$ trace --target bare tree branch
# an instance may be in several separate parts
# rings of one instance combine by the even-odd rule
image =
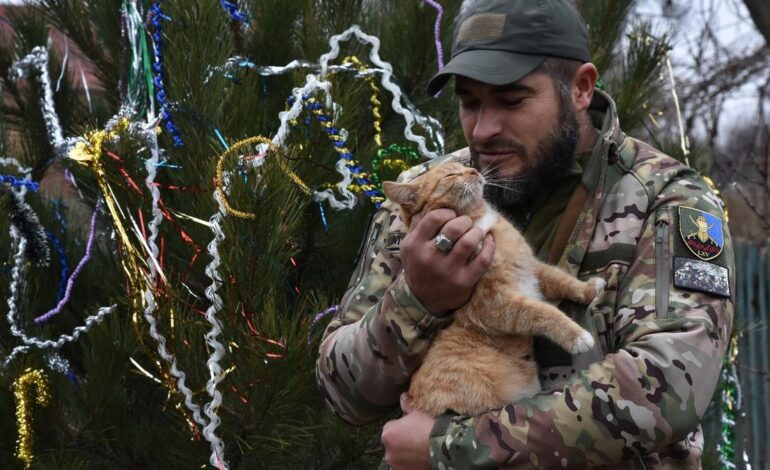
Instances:
[[[753,21],[762,35],[763,35],[767,44],[770,44],[770,3],[765,0],[743,0],[750,14]]]

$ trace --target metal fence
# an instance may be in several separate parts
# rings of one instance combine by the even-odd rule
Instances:
[[[740,376],[742,399],[736,443],[736,463],[740,469],[748,466],[742,457],[744,450],[752,469],[770,469],[770,387],[770,317],[770,238],[763,244],[739,240],[734,243],[736,259],[736,301],[734,329],[742,333],[739,345],[738,368]]]

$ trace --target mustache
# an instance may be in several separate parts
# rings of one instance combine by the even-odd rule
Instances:
[[[515,140],[514,140],[496,138],[479,142],[471,142],[469,145],[471,152],[478,154],[479,153],[515,153],[523,156],[526,155],[526,149],[523,144]]]

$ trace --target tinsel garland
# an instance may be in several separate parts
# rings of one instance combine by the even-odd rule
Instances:
[[[440,154],[427,149],[425,138],[414,134],[412,130],[415,123],[415,116],[401,105],[402,97],[402,91],[393,81],[393,70],[391,65],[381,59],[379,55],[380,41],[377,37],[366,34],[357,26],[353,26],[342,33],[331,37],[329,41],[331,49],[328,53],[322,55],[319,60],[321,77],[326,77],[329,71],[329,62],[337,58],[340,52],[339,43],[355,36],[359,41],[371,46],[369,61],[382,70],[381,85],[393,95],[391,106],[395,112],[403,116],[406,123],[404,134],[407,140],[416,143],[421,154],[428,159],[437,158]],[[438,132],[431,136],[437,141],[439,153],[443,153],[443,138]],[[420,125],[433,134],[433,128],[428,125]]]
[[[16,356],[26,353],[32,348],[57,350],[67,343],[76,341],[82,333],[87,332],[95,324],[100,322],[104,317],[112,312],[116,306],[102,307],[94,314],[86,318],[84,325],[74,328],[72,334],[62,334],[55,340],[46,340],[35,337],[28,337],[20,328],[17,323],[17,304],[24,265],[27,240],[13,224],[9,229],[12,240],[17,247],[11,272],[10,292],[7,300],[8,310],[6,317],[9,324],[11,334],[20,339],[23,344],[15,347],[2,361],[0,369],[4,369]]]
[[[406,170],[419,162],[419,155],[412,147],[395,144],[391,144],[388,148],[378,150],[377,155],[372,162],[372,179],[380,190],[382,190],[382,184],[380,170],[383,167],[391,168],[400,172]],[[404,155],[404,160],[392,158],[387,158],[396,155]]]
[[[380,110],[381,103],[378,98],[379,90],[372,76],[362,74],[369,87],[372,92],[370,99],[372,105],[373,125],[375,132],[374,140],[378,149],[382,147],[382,130],[381,125],[382,121],[382,117]],[[349,56],[343,59],[343,64],[351,64],[362,72],[366,70],[365,66],[361,62],[356,56]]]
[[[293,89],[292,94],[294,99],[289,109],[279,113],[280,125],[272,139],[272,143],[278,148],[282,148],[290,132],[292,122],[300,115],[303,110],[302,96],[310,95],[316,91],[322,91],[330,102],[331,98],[329,91],[331,83],[327,81],[320,81],[314,75],[309,74],[303,87]],[[336,185],[343,198],[341,202],[330,189],[313,192],[313,199],[320,203],[325,201],[329,203],[333,209],[338,210],[352,209],[357,201],[356,196],[347,189],[353,178],[350,170],[346,165],[344,159],[339,159],[335,167],[338,173],[342,176],[342,180]],[[265,159],[255,159],[250,162],[255,166],[261,165]]]
[[[206,390],[211,399],[204,407],[204,411],[209,420],[203,431],[204,438],[211,443],[211,451],[210,462],[213,466],[227,470],[228,465],[224,458],[224,443],[216,434],[216,430],[222,422],[217,412],[222,402],[222,393],[216,388],[226,375],[219,363],[225,353],[225,348],[218,339],[222,332],[222,326],[217,317],[223,306],[222,298],[216,293],[222,283],[222,278],[218,271],[221,261],[217,246],[226,238],[220,224],[227,211],[219,191],[215,191],[213,195],[219,209],[209,218],[209,225],[214,236],[206,249],[213,260],[205,267],[205,274],[211,281],[210,285],[205,289],[205,295],[210,304],[206,311],[205,316],[211,327],[209,331],[204,337],[211,350],[207,364],[209,371],[209,379],[206,385]],[[229,185],[228,175],[223,174],[223,179],[217,182],[226,192]]]
[[[720,416],[720,439],[717,445],[718,456],[723,469],[736,469],[735,461],[736,457],[735,453],[737,416],[742,407],[742,397],[737,368],[737,364],[739,349],[738,344],[739,334],[734,334],[731,339],[728,352],[725,356],[721,372],[722,387],[720,396],[723,407]]]
[[[221,5],[228,13],[228,14],[233,21],[242,22],[245,26],[249,27],[249,21],[247,16],[241,11],[239,6],[234,2],[227,0],[220,0]]]
[[[154,287],[160,267],[158,262],[159,250],[156,242],[163,215],[160,209],[160,192],[155,182],[160,154],[156,139],[154,139],[151,158],[145,161],[147,176],[145,183],[151,195],[152,201],[152,218],[148,226],[149,234],[147,241],[149,251],[146,263],[148,267],[146,278],[146,287],[143,293],[143,297],[146,304],[143,315],[149,326],[150,336],[156,341],[158,354],[169,366],[169,372],[176,380],[177,389],[184,398],[184,404],[192,414],[194,421],[202,427],[206,426],[207,422],[201,415],[200,408],[194,401],[193,392],[186,384],[186,374],[178,365],[175,356],[168,351],[166,337],[159,332],[155,313],[156,307]]]
[[[24,464],[24,468],[30,468],[34,459],[32,448],[34,438],[32,424],[32,417],[33,401],[40,406],[47,406],[50,402],[50,394],[48,381],[42,370],[35,370],[27,369],[23,375],[14,381],[13,387],[16,404],[16,415],[18,426],[18,436],[15,455]]]
[[[8,184],[15,188],[24,187],[31,191],[35,192],[39,191],[39,184],[36,182],[28,180],[24,178],[18,178],[12,175],[0,175],[0,183]]]
[[[434,25],[434,40],[437,54],[438,68],[440,72],[444,67],[443,54],[443,50],[441,40],[440,31],[440,27],[443,14],[443,8],[437,1],[433,0],[423,0],[437,11],[437,16]]]
[[[50,258],[50,250],[48,246],[45,231],[40,222],[38,217],[29,205],[24,199],[26,191],[26,187],[22,187],[18,190],[8,189],[0,187],[0,194],[4,193],[8,195],[7,202],[11,223],[14,226],[22,233],[27,240],[25,257],[29,260],[40,266],[47,266]]]
[[[156,91],[156,97],[159,107],[159,116],[167,131],[170,133],[175,147],[180,147],[185,144],[181,138],[179,130],[173,121],[168,106],[168,101],[166,95],[165,82],[163,76],[163,42],[161,20],[167,18],[163,13],[160,5],[162,0],[156,0],[151,7],[150,20],[153,26],[152,36],[153,40],[153,58],[152,69],[154,73],[153,83]]]
[[[11,70],[19,78],[28,77],[33,71],[41,87],[39,94],[41,109],[50,144],[55,154],[60,157],[66,155],[70,148],[74,143],[74,139],[64,139],[58,116],[55,109],[50,77],[48,71],[48,55],[46,49],[41,46],[35,46],[29,54],[12,66]]]
[[[60,313],[63,308],[70,300],[74,285],[80,273],[90,259],[95,239],[96,225],[96,220],[99,208],[98,203],[93,212],[90,223],[90,228],[89,237],[87,241],[85,253],[76,267],[72,274],[66,282],[67,282],[64,294],[55,307],[47,312],[35,318],[33,323],[41,323]],[[66,271],[62,274],[66,275]]]
[[[356,180],[358,187],[374,204],[377,209],[386,200],[378,188],[371,183],[368,176],[356,162],[352,153],[348,150],[346,140],[343,135],[348,133],[337,128],[332,124],[331,119],[325,111],[324,106],[313,97],[307,95],[302,97],[303,107],[311,112],[314,117],[321,125],[334,146],[335,150],[344,161],[344,165],[348,168],[351,174]],[[290,105],[294,103],[294,97],[290,97],[288,101]],[[349,184],[348,189],[354,189]]]
[[[61,242],[50,230],[45,230],[46,236],[53,246],[59,259],[60,267],[60,279],[57,288],[57,292],[56,301],[59,302],[64,296],[69,274],[69,271],[67,255]]]

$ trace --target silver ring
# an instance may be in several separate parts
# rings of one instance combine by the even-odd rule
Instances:
[[[447,237],[442,233],[439,233],[434,240],[436,246],[438,250],[445,253],[451,250],[454,244],[454,242]]]

